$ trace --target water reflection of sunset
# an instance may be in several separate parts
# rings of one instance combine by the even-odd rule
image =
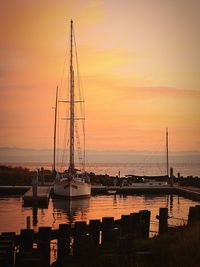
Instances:
[[[157,231],[158,227],[158,221],[156,220],[156,216],[159,212],[159,207],[168,207],[170,216],[175,217],[170,219],[169,220],[169,224],[180,224],[184,223],[188,216],[189,208],[191,206],[197,205],[197,202],[175,195],[147,195],[97,195],[87,199],[68,201],[61,199],[50,199],[48,209],[40,208],[32,208],[22,207],[22,198],[17,197],[9,198],[1,198],[0,204],[1,226],[0,231],[14,231],[19,232],[22,228],[26,227],[26,217],[31,215],[31,225],[35,231],[41,226],[50,226],[55,229],[58,228],[60,223],[73,223],[77,221],[86,221],[87,223],[92,219],[102,219],[102,217],[112,216],[116,219],[122,218],[120,216],[146,209],[151,211],[151,231]],[[33,226],[33,221],[36,222]]]

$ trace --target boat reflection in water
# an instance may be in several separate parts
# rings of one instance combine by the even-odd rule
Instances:
[[[54,215],[55,223],[58,218],[59,221],[62,220],[62,223],[73,223],[76,221],[88,220],[87,219],[87,215],[89,207],[90,198],[76,199],[70,200],[55,198],[53,198],[52,201],[54,213]]]

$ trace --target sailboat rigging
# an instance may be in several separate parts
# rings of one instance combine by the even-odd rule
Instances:
[[[54,194],[60,196],[64,197],[69,198],[83,197],[90,196],[91,192],[91,185],[88,177],[85,172],[81,174],[77,174],[77,170],[75,167],[75,126],[75,120],[84,120],[84,118],[79,118],[75,116],[75,104],[83,102],[75,99],[75,83],[74,78],[73,55],[73,40],[75,43],[74,37],[73,22],[71,19],[70,26],[70,85],[69,92],[70,94],[69,101],[61,101],[64,102],[69,103],[70,107],[69,113],[70,117],[65,119],[70,121],[69,140],[69,165],[68,169],[63,172],[65,173],[60,173],[56,172],[56,177],[54,185]],[[54,128],[54,165],[53,167],[55,171],[55,156],[56,134],[56,125],[55,125]],[[55,119],[55,123],[56,124],[57,111],[57,92],[56,95],[56,100]]]

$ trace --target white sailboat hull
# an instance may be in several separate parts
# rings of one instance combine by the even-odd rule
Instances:
[[[56,181],[54,185],[54,195],[67,198],[70,199],[74,198],[78,198],[89,197],[91,194],[91,184],[84,181],[78,181],[74,180],[70,181],[67,179],[63,179],[65,180]]]

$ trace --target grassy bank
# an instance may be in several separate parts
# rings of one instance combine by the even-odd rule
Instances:
[[[196,267],[200,266],[200,222],[199,222],[189,227],[179,227],[170,231],[164,235],[158,236],[148,240],[139,241],[135,243],[135,251],[149,251],[152,253],[152,257],[151,261],[142,259],[139,266],[144,267],[153,266],[158,267],[162,266],[163,267]]]
[[[54,267],[74,266],[79,267],[155,267],[198,267],[200,262],[200,221],[189,227],[185,226],[170,230],[165,234],[149,239],[143,239],[141,240],[135,239],[130,236],[125,236],[125,240],[129,240],[126,244],[123,240],[123,244],[120,244],[120,240],[108,244],[107,247],[102,247],[96,250],[92,247],[87,249],[87,245],[85,245],[83,255],[77,259],[67,257],[61,261],[53,264]]]

